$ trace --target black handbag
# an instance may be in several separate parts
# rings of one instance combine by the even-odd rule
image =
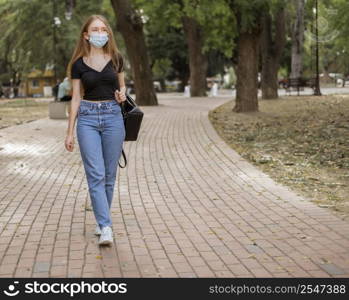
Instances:
[[[121,110],[123,117],[126,135],[125,136],[125,141],[135,141],[137,140],[142,121],[144,113],[142,112],[133,99],[129,94],[125,93],[126,99],[125,101],[121,102]],[[122,148],[122,153],[125,163],[124,167],[119,164],[120,168],[125,168],[127,164],[126,154]]]

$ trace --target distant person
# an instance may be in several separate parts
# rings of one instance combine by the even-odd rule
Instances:
[[[58,93],[57,97],[59,101],[70,101],[72,98],[71,94],[70,96],[71,87],[68,76],[67,78],[66,76],[64,79],[59,85],[58,89]]]
[[[184,89],[184,97],[190,97],[190,85],[186,85]]]
[[[60,81],[58,78],[57,81],[55,85],[53,86],[52,91],[53,95],[56,101],[57,99],[58,92]]]
[[[110,212],[114,191],[118,162],[122,153],[123,144],[126,134],[121,107],[121,102],[126,101],[123,62],[123,58],[116,45],[113,32],[109,23],[103,15],[92,15],[85,21],[77,38],[77,43],[67,71],[72,80],[72,98],[65,146],[68,151],[72,152],[74,147],[74,127],[77,116],[77,123],[76,130],[79,148],[85,171],[94,214],[97,222],[95,234],[100,236],[98,245],[109,245],[113,243],[112,221]],[[80,92],[83,86],[83,93]]]
[[[214,83],[211,88],[210,92],[210,96],[211,96],[213,97],[218,95],[218,84],[216,83]]]

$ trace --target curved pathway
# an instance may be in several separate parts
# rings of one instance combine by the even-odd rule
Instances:
[[[274,181],[241,157],[219,137],[208,120],[208,111],[230,99],[226,96],[211,98],[184,98],[178,94],[159,94],[159,106],[141,107],[145,114],[138,142],[124,142],[128,163],[126,169],[119,169],[112,210],[115,246],[99,248],[94,232],[95,222],[88,194],[87,184],[76,139],[74,153],[64,150],[64,142],[67,120],[51,120],[47,118],[0,130],[0,276],[5,277],[349,277],[349,224],[338,218],[325,208],[321,208]]]

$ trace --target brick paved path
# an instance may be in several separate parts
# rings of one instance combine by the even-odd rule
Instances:
[[[129,163],[127,169],[119,169],[112,210],[115,246],[99,248],[94,234],[95,222],[89,199],[86,181],[77,142],[73,154],[63,149],[67,121],[44,119],[0,130],[0,266],[0,275],[4,277],[255,277],[349,277],[349,225],[335,216],[327,209],[318,207],[275,182],[239,156],[220,139],[207,118],[207,111],[227,101],[228,97],[188,99],[176,96],[160,96],[158,107],[142,107],[145,114],[139,141],[124,143]]]

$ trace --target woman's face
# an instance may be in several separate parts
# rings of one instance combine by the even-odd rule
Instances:
[[[106,26],[101,20],[97,19],[95,19],[95,20],[91,22],[88,28],[88,31],[86,32],[84,32],[84,36],[87,40],[89,39],[89,35],[93,33],[97,33],[102,34],[102,33],[110,35],[108,34],[108,30]]]

